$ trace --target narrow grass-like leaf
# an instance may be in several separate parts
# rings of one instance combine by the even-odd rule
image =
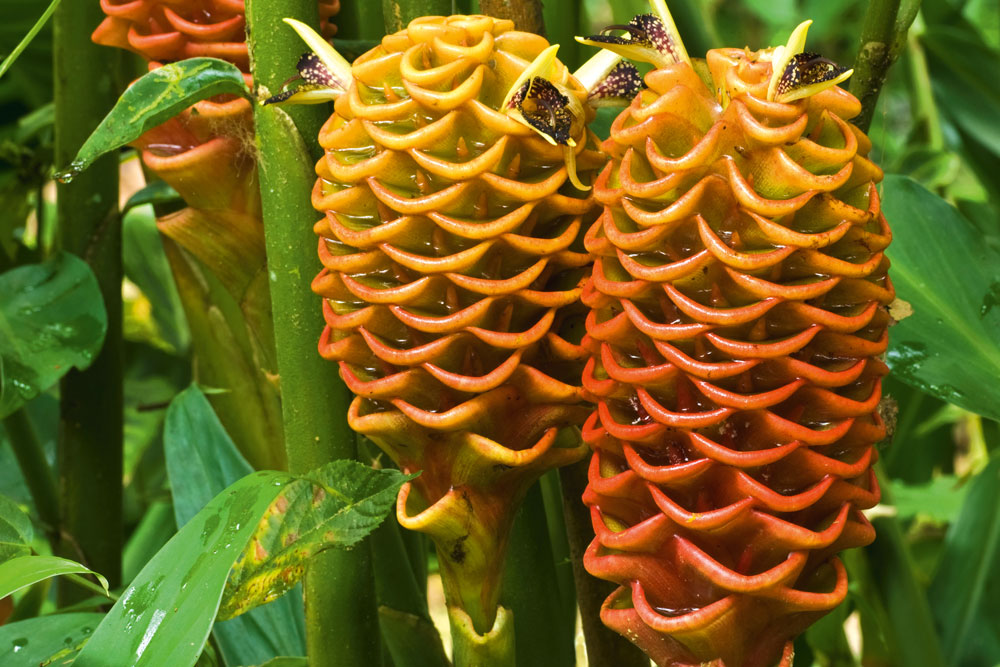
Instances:
[[[5,74],[45,25],[59,4],[60,0],[52,0],[49,5],[40,17],[24,37],[12,51],[0,63],[0,78]]]
[[[250,98],[241,70],[228,62],[213,58],[192,58],[162,66],[144,75],[125,90],[114,107],[83,145],[68,169],[56,176],[66,183],[102,155],[132,142],[148,130],[163,123],[194,103],[216,95],[229,94]]]
[[[943,649],[948,666],[957,667],[975,667],[1000,663],[1000,596],[1000,502],[1000,456],[995,454],[990,464],[978,474],[971,484],[960,514],[947,533],[944,553],[929,592],[932,610],[941,633]]]
[[[394,503],[399,489],[404,482],[415,477],[392,469],[376,470],[354,461],[335,461],[308,475],[308,479],[286,487],[265,514],[229,578],[219,614],[221,619],[230,618],[281,596],[301,579],[307,559],[328,548],[353,546],[378,526]]]
[[[93,574],[100,582],[104,590],[108,592],[108,584],[106,579],[99,574],[74,561],[52,556],[30,555],[13,558],[0,564],[0,598],[5,597],[37,582],[56,576],[72,574]]]
[[[34,534],[33,527],[29,518],[14,501],[4,495],[0,495],[0,562],[21,556],[29,555],[31,551],[30,545]]]
[[[229,485],[252,472],[251,466],[238,451],[201,390],[195,385],[179,394],[170,404],[164,429],[164,447],[168,474],[171,484],[177,525],[183,526],[195,516],[198,511]],[[233,665],[248,665],[262,662],[275,655],[304,655],[306,650],[303,612],[301,597],[286,596],[271,604],[231,620],[216,624],[213,632],[226,663]]]
[[[0,626],[0,663],[6,667],[36,667],[50,664],[54,666],[66,664],[87,640],[105,615],[100,613],[62,613],[28,619]]]
[[[995,379],[1000,376],[1000,257],[981,241],[973,225],[946,202],[909,178],[889,175],[884,181],[883,210],[893,228],[894,240],[888,251],[892,264],[892,278],[899,298],[911,303],[914,313],[892,328],[888,360],[896,377],[956,405],[994,419],[1000,419],[1000,386]]]
[[[211,629],[229,570],[247,543],[262,515],[284,487],[295,480],[289,473],[264,471],[244,477],[217,496],[179,531],[149,562],[126,589],[74,662],[75,667],[188,667],[194,664],[201,652]]]
[[[0,275],[0,417],[4,417],[54,384],[72,367],[85,368],[90,364],[102,344],[107,326],[107,319],[97,282],[87,264],[75,256],[59,253],[43,263],[18,267]]]

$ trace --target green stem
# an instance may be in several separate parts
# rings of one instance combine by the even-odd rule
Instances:
[[[649,659],[636,647],[623,637],[604,626],[600,620],[601,605],[616,587],[612,583],[592,577],[583,567],[583,554],[594,536],[589,509],[580,501],[587,484],[587,472],[589,461],[585,459],[577,464],[560,469],[560,479],[562,486],[564,512],[583,630],[589,665],[593,667],[648,667]]]
[[[508,19],[513,21],[517,30],[545,35],[545,24],[541,0],[480,0],[480,13],[499,18]],[[576,25],[575,22],[568,25]]]
[[[121,253],[121,228],[118,207],[118,156],[110,153],[68,184],[58,184],[57,210],[62,247],[86,260],[98,280],[107,312],[108,328],[103,348],[86,371],[72,370],[62,379],[58,449],[58,463],[63,542],[60,551],[106,576],[112,587],[119,585],[123,536],[122,524],[123,362],[121,282],[123,277]],[[121,51],[92,44],[90,34],[105,16],[97,2],[63,2],[54,15],[55,164],[67,164],[118,99]],[[83,592],[61,585],[59,598],[67,603]]]
[[[575,662],[575,652],[573,643],[575,616],[571,619],[562,614],[561,599],[546,520],[544,501],[540,486],[536,483],[529,490],[514,522],[510,537],[503,578],[501,601],[513,614],[516,643],[516,664],[520,667],[572,667]]]
[[[875,542],[866,549],[869,556],[873,581],[878,589],[885,608],[891,612],[887,616],[890,651],[897,657],[899,664],[917,667],[944,667],[944,661],[934,620],[923,588],[917,580],[915,567],[911,553],[899,521],[895,516],[880,516],[873,519],[877,537]],[[875,465],[882,491],[882,504],[892,505],[888,482],[882,472],[880,463]]]
[[[44,449],[32,424],[26,409],[22,407],[4,420],[13,451],[32,497],[39,517],[52,535],[57,535],[59,528],[59,513],[57,489],[55,476],[46,459]]]
[[[335,44],[339,39],[350,40],[371,40],[378,41],[382,38],[384,22],[381,2],[373,0],[353,1],[342,2],[340,10],[336,17],[337,33]],[[341,52],[343,56],[348,57],[347,53]]]
[[[549,538],[551,544],[561,605],[562,622],[568,623],[573,629],[574,636],[577,611],[576,591],[574,582],[570,548],[567,533],[558,470],[552,470],[542,476],[539,482],[543,498]]]
[[[911,94],[913,98],[913,104],[916,109],[916,119],[925,124],[927,135],[927,147],[934,151],[940,151],[944,149],[945,145],[940,119],[940,113],[934,98],[929,70],[925,51],[919,39],[919,35],[923,33],[923,22],[919,17],[914,25],[914,29],[909,36],[907,52],[911,84]]]
[[[544,23],[546,35],[551,43],[560,45],[559,58],[572,71],[582,65],[580,58],[580,44],[575,41],[582,3],[575,0],[547,0],[543,3]]]
[[[381,4],[386,33],[391,34],[403,29],[414,19],[425,16],[447,16],[451,14],[452,6],[452,0],[381,0]],[[374,0],[364,0],[370,2],[374,3]]]
[[[883,0],[868,4],[861,34],[860,46],[854,66],[854,73],[851,79],[850,90],[862,103],[862,112],[853,122],[865,132],[869,129],[879,95],[889,69],[899,55],[899,51],[919,3],[906,1],[901,14],[901,0]]]
[[[314,182],[313,162],[292,117],[277,107],[254,105],[264,222],[279,374],[281,382],[284,437],[291,472],[306,472],[332,460],[357,457],[355,438],[345,419],[351,396],[337,375],[336,368],[323,361],[316,352],[316,341],[322,327],[319,299],[313,296],[309,284],[320,268],[312,226],[318,215],[311,207],[310,193]],[[381,664],[381,646],[375,600],[370,546],[367,541],[350,551],[332,550],[322,553],[309,564],[304,584],[308,654],[313,667],[332,667]],[[279,3],[266,0],[247,1],[247,18],[251,64],[259,94],[277,90],[291,74],[304,47],[292,29],[281,21],[291,16],[317,26],[317,8],[314,0],[289,0]],[[318,126],[326,112],[322,107],[304,107],[293,110],[302,128]]]

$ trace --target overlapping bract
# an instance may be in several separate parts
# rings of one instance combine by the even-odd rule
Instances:
[[[95,41],[102,44],[131,50],[154,62],[170,62],[193,57],[215,57],[235,64],[245,72],[249,71],[248,49],[245,40],[245,0],[99,0],[107,17],[95,33]],[[324,34],[331,35],[336,31],[329,19],[339,11],[340,0],[319,0],[319,11]]]
[[[871,467],[886,430],[877,412],[892,289],[883,252],[890,239],[875,186],[882,174],[867,158],[871,142],[847,121],[861,111],[857,100],[837,87],[789,104],[766,101],[771,63],[745,50],[723,49],[708,53],[709,86],[684,62],[656,70],[645,77],[649,85],[617,119],[603,148],[613,159],[594,184],[604,215],[587,233],[586,246],[596,260],[583,300],[591,307],[584,344],[592,355],[582,382],[598,406],[583,431],[594,452],[585,500],[591,507],[596,537],[584,559],[589,572],[621,585],[601,610],[604,622],[640,646],[660,665],[724,664],[728,667],[769,667],[790,657],[788,641],[845,597],[848,581],[835,552],[871,542],[874,531],[860,511],[877,503],[879,492]]]
[[[578,380],[584,352],[573,340],[571,309],[579,298],[588,259],[579,240],[585,224],[593,220],[591,200],[569,184],[561,146],[552,145],[498,109],[521,73],[548,44],[542,37],[513,30],[513,22],[481,16],[419,18],[354,62],[351,89],[340,97],[319,138],[326,155],[319,163],[312,203],[325,216],[316,226],[323,269],[312,286],[324,299],[325,328],[319,346],[322,357],[339,362],[341,376],[356,395],[349,412],[350,426],[373,440],[406,472],[423,472],[400,492],[396,516],[404,526],[429,533],[436,543],[450,604],[467,612],[480,633],[489,630],[494,620],[503,555],[510,524],[526,488],[547,469],[579,460],[586,450],[576,440],[559,436],[561,427],[581,423],[587,414]],[[579,123],[575,130],[577,166],[584,176],[604,163]],[[587,94],[559,63],[556,81],[584,101]]]
[[[146,166],[178,191],[189,207],[159,219],[158,228],[169,241],[164,243],[193,333],[197,376],[206,385],[225,388],[229,391],[210,397],[223,423],[245,455],[257,468],[284,468],[279,393],[272,379],[276,371],[269,289],[266,277],[264,243],[256,169],[251,149],[253,132],[251,106],[246,99],[213,98],[199,103],[173,119],[143,135],[136,143]],[[249,72],[243,0],[100,0],[107,17],[92,35],[95,42],[136,52],[149,60],[150,70],[166,63],[197,56],[221,58]],[[339,0],[321,0],[319,4],[327,33],[334,29],[327,19],[338,10]],[[217,281],[227,294],[224,298],[212,285]]]

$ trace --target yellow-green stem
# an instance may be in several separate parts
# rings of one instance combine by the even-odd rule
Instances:
[[[274,106],[254,105],[262,204],[281,390],[285,443],[291,472],[306,472],[334,459],[355,458],[357,453],[354,435],[345,420],[350,397],[335,368],[318,357],[316,345],[323,325],[319,298],[313,295],[309,284],[320,268],[312,227],[318,215],[311,207],[310,194],[314,180],[313,160],[302,136],[313,138],[328,110],[321,106],[297,108],[291,115]],[[350,551],[329,550],[311,560],[305,578],[307,647],[312,667],[379,666],[382,660],[369,542],[365,541]],[[315,0],[289,0],[279,3],[268,0],[247,1],[248,40],[255,82],[259,95],[279,90],[281,82],[293,75],[295,64],[305,48],[293,30],[281,21],[288,16],[316,26],[318,22]]]

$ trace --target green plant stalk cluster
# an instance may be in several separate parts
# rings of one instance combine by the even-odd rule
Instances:
[[[119,584],[123,538],[122,515],[123,387],[121,223],[118,206],[118,157],[113,153],[96,162],[92,168],[71,182],[58,185],[58,216],[62,247],[86,260],[99,282],[108,317],[107,335],[101,352],[86,371],[71,370],[62,381],[58,457],[62,546],[61,552],[107,577],[113,587]],[[98,2],[64,2],[54,14],[55,164],[70,164],[76,152],[117,101],[121,53],[91,43],[90,30],[104,17]],[[81,590],[62,588],[59,597],[66,602],[81,596]]]

